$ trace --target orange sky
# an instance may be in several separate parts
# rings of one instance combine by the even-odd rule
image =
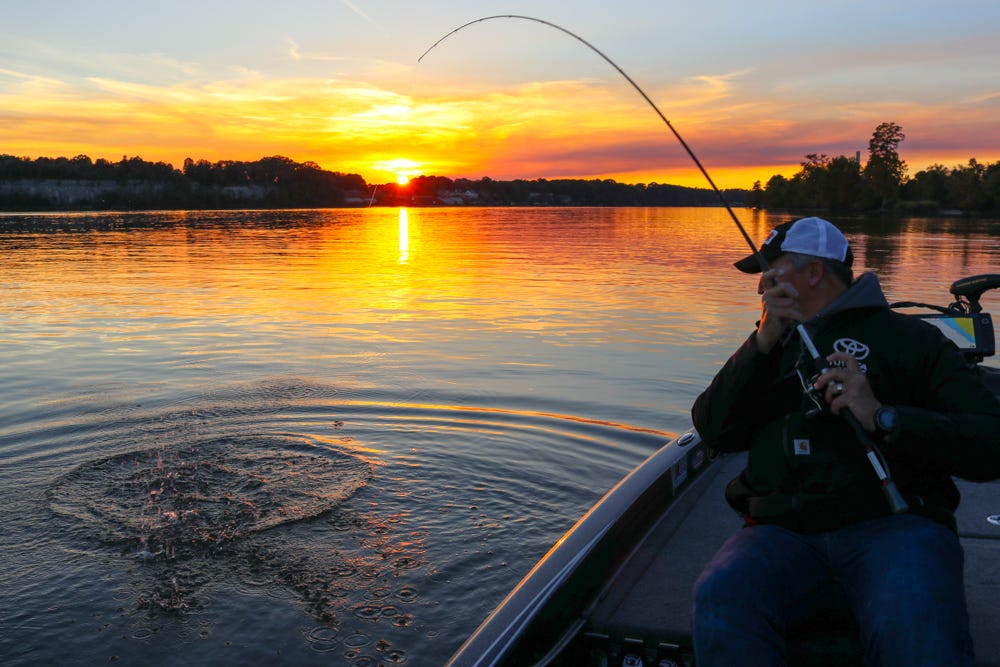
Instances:
[[[247,1],[239,16],[193,2],[175,2],[168,8],[134,8],[134,3],[106,1],[85,7],[44,1],[8,7],[0,35],[0,152],[24,157],[89,155],[118,161],[124,154],[181,166],[185,158],[252,160],[275,154],[318,163],[326,169],[357,173],[374,183],[394,181],[398,173],[477,178],[595,178],[705,186],[706,182],[661,120],[621,76],[584,45],[549,27],[509,18],[479,23],[448,39],[418,65],[417,56],[444,34],[468,20],[496,13],[496,2],[431,2],[425,6],[391,10],[375,2],[309,2],[284,10],[258,0]],[[808,152],[865,157],[872,130],[883,121],[897,122],[907,136],[899,151],[913,173],[935,162],[952,167],[974,158],[984,163],[1000,159],[1000,75],[999,4],[977,0],[959,0],[944,7],[916,1],[906,12],[849,1],[833,9],[809,9],[788,1],[767,2],[751,11],[732,0],[717,9],[731,19],[720,26],[714,17],[627,0],[613,7],[592,1],[574,5],[538,0],[510,5],[573,30],[601,48],[638,82],[686,139],[720,187],[748,187],[775,174],[793,175]]]

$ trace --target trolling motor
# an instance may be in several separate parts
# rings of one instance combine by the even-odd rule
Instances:
[[[983,312],[980,300],[984,293],[992,289],[1000,288],[1000,274],[981,274],[959,279],[952,283],[950,291],[956,300],[947,307],[918,302],[905,301],[891,304],[891,308],[921,307],[936,311],[936,314],[923,314],[918,316],[940,329],[942,333],[957,345],[969,364],[973,366],[983,361],[985,357],[992,356],[996,353],[994,328],[991,314]]]
[[[957,280],[950,286],[950,291],[956,298],[956,302],[952,304],[951,309],[966,313],[977,314],[982,312],[982,307],[979,300],[986,291],[1000,287],[1000,274],[981,274]]]
[[[892,513],[897,514],[908,512],[909,506],[892,480],[887,461],[876,444],[864,429],[858,420],[848,408],[844,408],[839,413],[852,429],[860,444],[864,447],[866,456],[880,481],[883,493]],[[811,367],[807,369],[796,367],[806,394],[816,407],[806,415],[813,416],[829,409],[821,392],[815,389],[814,384],[819,377],[830,370],[825,359],[821,356],[803,324],[798,324],[795,328],[808,356],[806,361]]]

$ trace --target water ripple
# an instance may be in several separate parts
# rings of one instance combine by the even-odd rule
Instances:
[[[404,664],[420,643],[438,641],[439,629],[482,597],[450,582],[476,581],[488,590],[504,591],[585,507],[668,434],[595,418],[593,406],[568,402],[549,412],[527,409],[520,398],[477,397],[482,403],[433,391],[357,390],[311,380],[278,378],[224,386],[193,395],[128,400],[127,389],[105,386],[36,408],[28,421],[2,434],[4,453],[18,458],[22,494],[0,494],[0,509],[15,519],[2,543],[22,553],[44,544],[57,549],[47,564],[24,561],[17,571],[24,585],[4,576],[13,603],[29,604],[39,581],[53,580],[52,558],[70,561],[79,573],[91,562],[111,575],[106,606],[122,618],[108,621],[133,628],[119,638],[143,643],[165,641],[154,629],[180,619],[170,636],[180,641],[229,639],[212,619],[230,604],[294,604],[316,624],[301,642],[305,650],[339,658],[349,664]],[[71,622],[76,598],[93,600],[93,589],[75,575],[50,587],[66,597],[65,614]],[[116,646],[114,656],[129,656],[128,646]]]

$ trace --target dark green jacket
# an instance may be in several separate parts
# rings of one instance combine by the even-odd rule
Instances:
[[[825,357],[837,349],[853,352],[865,372],[875,395],[882,403],[897,407],[901,428],[895,440],[881,445],[893,478],[912,510],[954,527],[954,512],[960,498],[951,476],[982,482],[1000,478],[1000,402],[981,382],[977,371],[967,365],[958,349],[935,328],[916,317],[890,310],[875,275],[867,272],[833,303],[806,325],[820,354]],[[812,406],[794,369],[802,351],[798,337],[794,333],[767,355],[758,353],[754,334],[737,350],[694,404],[692,412],[695,427],[709,447],[723,452],[749,450],[747,470],[731,483],[726,498],[752,522],[776,523],[804,532],[829,530],[890,513],[878,479],[859,441],[844,420],[827,412],[814,417],[806,416]]]

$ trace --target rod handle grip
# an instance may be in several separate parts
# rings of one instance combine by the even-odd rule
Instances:
[[[841,415],[854,430],[859,440],[866,450],[868,458],[879,479],[881,480],[883,493],[892,513],[897,514],[906,513],[909,509],[908,504],[889,475],[888,466],[884,461],[875,444],[865,431],[856,417],[847,407],[841,411]]]
[[[906,513],[909,509],[908,504],[898,489],[894,482],[890,479],[883,480],[883,492],[893,514],[899,514]]]

